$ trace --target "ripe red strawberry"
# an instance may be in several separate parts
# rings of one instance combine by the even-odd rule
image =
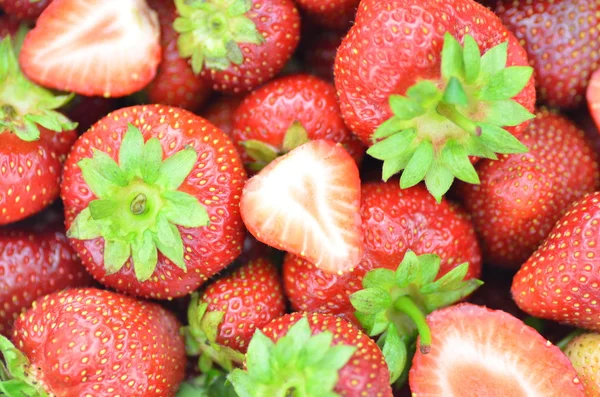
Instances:
[[[572,365],[560,350],[542,337],[537,332],[509,314],[470,304],[461,304],[434,312],[427,319],[431,331],[432,341],[429,350],[426,354],[418,351],[414,357],[409,378],[412,395],[433,397],[460,396],[503,396],[508,397],[533,396],[558,397],[585,397],[583,388]]]
[[[179,33],[178,46],[180,55],[184,58],[190,58],[190,62],[195,73],[200,73],[211,81],[215,90],[230,93],[238,93],[249,92],[259,85],[268,81],[281,71],[294,52],[300,38],[300,19],[299,14],[292,0],[211,0],[199,2],[188,2],[184,0],[175,0],[179,16],[175,21],[173,27]]]
[[[360,204],[360,181],[356,163],[342,146],[326,140],[315,140],[307,143],[276,159],[245,184],[240,202],[241,215],[247,228],[257,239],[271,246],[304,257],[312,263],[330,273],[350,271],[359,263],[362,253],[359,210]]]
[[[157,105],[124,108],[110,114],[98,122],[77,141],[65,164],[61,196],[64,201],[68,236],[84,264],[96,279],[105,285],[134,295],[162,299],[186,295],[234,260],[240,253],[245,231],[239,214],[239,197],[246,178],[241,161],[231,142],[224,134],[202,118],[182,109]]]
[[[530,63],[535,68],[535,79],[540,100],[551,106],[559,106],[565,108],[576,108],[583,100],[590,75],[600,66],[600,33],[597,28],[600,21],[600,4],[594,1],[580,0],[536,0],[524,2],[509,0],[500,0],[495,7],[496,13],[507,27],[515,34],[527,51]]]
[[[5,13],[14,17],[20,20],[26,19],[31,20],[35,20],[53,0],[0,0],[0,7]]]
[[[276,79],[254,91],[243,100],[235,112],[232,139],[236,145],[246,166],[249,171],[258,171],[278,156],[286,153],[309,140],[316,139],[324,139],[344,144],[349,152],[359,164],[365,150],[358,142],[354,141],[341,116],[334,86],[314,76],[298,74]]]
[[[106,395],[117,396],[142,396],[173,397],[184,376],[185,356],[183,340],[179,333],[179,324],[173,315],[155,303],[144,302],[112,292],[90,288],[67,290],[46,296],[36,301],[31,309],[17,320],[13,337],[14,347],[4,338],[0,337],[0,348],[12,375],[13,379],[0,383],[0,390],[11,382],[13,387],[20,386],[21,393],[12,395],[77,397]]]
[[[514,278],[511,291],[514,299],[520,308],[533,316],[549,319],[582,328],[600,331],[600,305],[598,305],[598,288],[600,288],[600,267],[597,259],[600,255],[597,237],[600,233],[600,191],[586,196],[572,205],[568,211],[557,223],[543,243],[523,265]]]
[[[317,0],[294,0],[307,15],[311,19],[319,25],[329,28],[343,31],[347,30],[354,19],[355,13],[360,0],[336,0],[325,2]]]
[[[302,45],[302,57],[304,69],[313,74],[327,81],[333,82],[334,78],[334,67],[335,59],[338,47],[340,46],[345,35],[345,32],[333,31],[318,31],[310,34],[307,42]]]
[[[243,99],[243,96],[232,96],[224,95],[211,102],[209,106],[201,112],[201,115],[230,137],[233,130],[234,115],[237,108]]]
[[[149,103],[158,103],[183,108],[192,111],[200,109],[210,96],[211,92],[210,84],[207,79],[195,75],[189,62],[179,56],[177,41],[178,36],[172,25],[177,16],[177,11],[173,0],[148,0],[149,5],[158,13],[161,36],[160,40],[162,48],[162,59],[159,65],[156,76],[146,88],[145,92]]]
[[[368,145],[375,145],[367,152],[377,159],[384,160],[383,180],[403,170],[400,185],[407,188],[425,180],[428,189],[438,200],[448,191],[455,177],[469,183],[478,183],[477,175],[468,162],[471,156],[495,158],[495,153],[519,153],[527,150],[516,138],[525,127],[536,100],[531,69],[528,65],[526,53],[517,40],[490,10],[471,0],[362,0],[354,24],[337,52],[335,67],[335,82],[346,125]]]
[[[285,314],[285,300],[277,268],[267,259],[261,258],[244,265],[230,274],[218,279],[209,285],[203,293],[193,296],[188,313],[189,326],[187,330],[196,344],[197,351],[209,361],[215,361],[228,370],[232,370],[232,363],[241,364],[255,330],[261,328],[271,321]]]
[[[600,334],[594,333],[586,333],[577,336],[570,341],[564,349],[565,354],[570,360],[578,374],[579,378],[582,382],[586,392],[586,396],[591,397],[600,395]]]
[[[14,321],[20,313],[28,308],[35,299],[68,287],[77,287],[89,285],[92,279],[82,266],[79,259],[69,244],[64,232],[64,228],[60,224],[46,227],[42,230],[36,230],[32,227],[27,228],[17,227],[0,229],[0,334],[9,335]]]
[[[9,36],[0,42],[0,82],[4,94],[0,94],[2,105],[0,112],[0,139],[2,143],[0,147],[0,225],[11,223],[25,218],[40,211],[51,203],[58,197],[61,165],[76,137],[74,129],[77,125],[56,110],[69,101],[70,96],[62,95],[58,96],[32,83],[23,76],[16,59]]]
[[[529,153],[501,156],[499,161],[483,160],[477,164],[477,172],[481,181],[480,185],[462,184],[460,190],[464,206],[471,215],[482,246],[483,255],[488,264],[518,269],[543,241],[557,221],[573,202],[600,187],[597,157],[581,130],[564,116],[540,109],[520,140],[530,149]]]
[[[147,4],[145,0],[127,0],[117,1],[91,0],[83,2],[76,0],[53,0],[38,19],[35,28],[27,34],[18,60],[26,75],[34,81],[46,87],[63,91],[69,91],[88,96],[120,97],[131,94],[145,87],[154,77],[161,58],[161,49],[159,41],[160,30],[156,14]]]
[[[412,250],[417,254],[434,253],[441,256],[440,277],[466,261],[470,264],[466,279],[476,278],[480,275],[481,263],[481,256],[473,227],[463,210],[445,200],[438,204],[421,185],[403,191],[395,181],[385,182],[364,183],[361,192],[362,201],[360,210],[364,248],[365,252],[359,264],[353,271],[339,275],[327,273],[315,267],[305,260],[296,256],[286,255],[283,268],[285,292],[295,310],[316,311],[340,315],[349,320],[355,322],[354,311],[349,299],[350,295],[362,288],[361,283],[364,275],[373,268],[382,268],[395,270],[402,261],[407,251]]]
[[[597,130],[597,126],[600,125],[600,69],[599,71],[594,72],[589,82],[587,89],[586,96],[588,108],[591,115],[595,123]]]
[[[292,313],[279,318],[266,325],[261,331],[257,331],[250,343],[245,363],[246,370],[236,369],[229,378],[240,396],[265,396],[288,395],[291,390],[301,390],[306,396],[335,395],[351,397],[367,396],[380,397],[392,397],[392,392],[389,382],[389,374],[379,347],[366,335],[350,324],[339,318],[321,313]]]

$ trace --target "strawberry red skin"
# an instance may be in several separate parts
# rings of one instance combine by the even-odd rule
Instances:
[[[340,344],[357,347],[356,351],[345,366],[339,372],[339,379],[335,387],[334,392],[347,397],[371,396],[376,397],[392,397],[392,392],[389,382],[389,373],[380,349],[373,340],[349,323],[337,317],[321,313],[305,313],[297,312],[275,319],[260,330],[275,342],[284,336],[293,325],[303,317],[307,317],[313,335],[328,331],[333,334],[332,346]]]
[[[502,0],[495,7],[496,13],[507,27],[513,32],[526,49],[531,64],[535,70],[538,95],[542,101],[551,106],[567,108],[575,108],[583,101],[590,76],[600,66],[600,33],[597,28],[600,21],[600,4],[594,1],[582,0],[544,0],[524,1]]]
[[[200,299],[209,303],[207,312],[225,312],[222,322],[219,324],[216,342],[245,354],[250,340],[257,328],[261,328],[271,321],[285,314],[285,300],[281,284],[281,280],[276,267],[267,259],[261,258],[246,264],[229,275],[223,277],[208,286]]]
[[[17,227],[0,229],[0,334],[9,335],[13,323],[20,313],[28,308],[35,299],[68,287],[80,287],[92,284],[92,278],[83,267],[76,254],[70,246],[64,232],[64,227],[59,224],[46,227],[41,231],[30,228]]]
[[[7,14],[15,17],[20,20],[26,19],[29,20],[35,20],[53,0],[43,0],[35,1],[27,0],[0,0],[0,8]]]
[[[112,395],[150,397],[173,397],[183,377],[186,359],[183,339],[179,332],[180,325],[173,315],[155,303],[146,302],[108,291],[90,288],[68,290],[46,296],[36,301],[31,309],[16,321],[13,342],[29,359],[33,368],[37,368],[36,377],[47,388],[64,397],[99,396],[98,390],[105,390]]]
[[[295,121],[299,121],[306,130],[310,140],[323,139],[344,144],[349,143],[346,147],[349,152],[356,161],[360,162],[364,154],[364,148],[360,145],[353,143],[352,134],[345,125],[340,113],[334,86],[329,83],[314,76],[299,74],[277,79],[254,91],[244,99],[235,112],[232,139],[237,146],[242,158],[245,163],[252,162],[251,158],[247,155],[241,143],[250,139],[259,140],[281,150],[286,132]]]
[[[543,241],[554,225],[571,203],[599,187],[599,174],[597,158],[583,131],[565,117],[541,108],[522,136],[521,142],[531,150],[527,153],[514,155],[501,155],[498,161],[483,160],[477,164],[477,171],[481,181],[479,185],[460,184],[460,192],[465,208],[471,215],[482,245],[483,256],[488,264],[518,269]]]
[[[234,115],[237,108],[240,104],[244,97],[242,96],[228,95],[224,95],[211,102],[209,106],[201,112],[201,116],[205,118],[230,137],[233,130]]]
[[[177,35],[172,26],[173,22],[178,15],[173,1],[161,0],[152,0],[147,2],[158,14],[161,33],[162,59],[157,70],[156,76],[145,90],[149,103],[158,103],[182,108],[192,111],[198,110],[204,104],[211,94],[210,84],[205,78],[195,75],[188,61],[179,56],[177,44]]]
[[[347,125],[366,145],[372,145],[371,135],[380,124],[392,116],[388,101],[391,94],[404,95],[409,88],[421,79],[440,79],[441,52],[446,31],[461,41],[467,30],[479,44],[483,52],[507,40],[509,44],[507,66],[528,66],[527,54],[513,34],[508,31],[490,10],[470,0],[439,1],[435,0],[362,0],[359,6],[355,22],[338,51],[335,66],[335,82],[339,97],[343,116]],[[535,106],[535,92],[533,78],[525,89],[513,99],[531,112]],[[509,132],[518,137],[525,127],[524,123],[516,127],[506,128]],[[390,34],[391,29],[398,29],[398,33]]]
[[[567,213],[561,218],[543,243],[514,276],[511,290],[513,298],[521,309],[534,316],[549,319],[571,325],[596,331],[600,330],[600,306],[597,301],[600,284],[600,266],[597,259],[600,255],[600,249],[597,243],[597,237],[600,233],[600,193],[596,192],[588,195],[572,205]]]
[[[56,133],[39,126],[40,134],[40,140],[28,142],[22,140],[12,133],[7,131],[0,131],[0,139],[2,143],[0,147],[0,225],[5,225],[25,218],[40,211],[52,203],[59,195],[61,171],[62,164],[77,136],[74,131]]]
[[[320,0],[294,0],[298,5],[307,15],[311,19],[320,25],[327,28],[339,30],[343,32],[349,28],[354,18],[355,13],[360,0],[336,0],[325,2],[325,3]]]
[[[224,134],[205,120],[182,109],[158,105],[125,107],[108,115],[97,123],[77,141],[65,165],[61,194],[65,207],[66,227],[70,227],[76,215],[88,206],[89,202],[96,198],[87,185],[77,164],[83,158],[92,157],[93,148],[108,153],[117,161],[121,141],[129,122],[141,130],[146,140],[153,136],[161,140],[165,158],[183,149],[185,145],[190,145],[201,155],[197,164],[198,172],[193,171],[178,189],[197,198],[205,205],[211,221],[210,227],[198,228],[178,228],[182,236],[184,247],[191,259],[186,259],[187,273],[178,268],[159,253],[157,267],[151,279],[141,283],[137,280],[130,259],[121,271],[112,275],[106,275],[103,260],[104,239],[86,240],[70,240],[88,270],[102,284],[130,294],[161,299],[186,295],[234,260],[240,254],[245,232],[239,211],[239,198],[246,176],[236,151],[231,143]],[[221,163],[231,165],[224,169]]]
[[[253,8],[245,15],[255,24],[257,29],[265,38],[265,42],[260,45],[240,43],[239,46],[244,56],[244,62],[240,65],[231,65],[228,69],[221,71],[203,69],[201,74],[210,80],[214,90],[226,93],[245,93],[249,92],[258,86],[270,80],[283,68],[294,52],[300,39],[300,16],[292,0],[263,0],[253,2]]]
[[[355,323],[354,310],[349,300],[349,296],[362,288],[362,278],[372,268],[384,268],[396,270],[408,249],[412,250],[418,255],[432,252],[441,256],[440,276],[464,262],[469,262],[469,271],[466,278],[475,278],[479,276],[481,267],[481,256],[473,227],[462,209],[444,200],[441,204],[436,204],[435,200],[422,185],[404,190],[400,189],[397,179],[386,182],[374,182],[363,184],[361,194],[362,200],[361,211],[363,238],[365,252],[362,261],[352,272],[336,275],[323,272],[301,258],[287,254],[283,269],[285,291],[294,310],[315,311],[335,314]]]

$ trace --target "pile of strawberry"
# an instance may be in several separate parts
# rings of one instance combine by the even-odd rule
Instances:
[[[0,397],[346,397],[600,396],[600,132],[600,0],[583,0],[0,0]]]

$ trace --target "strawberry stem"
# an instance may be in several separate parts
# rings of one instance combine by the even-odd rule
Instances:
[[[572,340],[585,332],[583,329],[577,329],[570,333],[558,342],[556,344],[557,347],[563,351]]]
[[[459,112],[454,105],[447,104],[443,103],[439,103],[436,109],[438,113],[465,131],[473,135],[480,136],[481,134],[481,128]]]
[[[420,350],[422,354],[426,354],[430,352],[431,338],[431,332],[426,320],[425,314],[423,312],[414,302],[409,296],[399,296],[394,303],[394,308],[408,316],[413,321],[416,326],[421,339],[420,340]]]

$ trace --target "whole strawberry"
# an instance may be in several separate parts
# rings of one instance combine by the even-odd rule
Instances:
[[[235,112],[232,139],[236,145],[247,168],[251,171],[258,171],[280,154],[284,154],[311,139],[325,139],[344,144],[350,154],[359,162],[364,154],[364,149],[347,128],[341,116],[334,85],[314,76],[298,74],[276,79],[254,91],[243,100]]]
[[[468,262],[467,279],[479,277],[481,267],[481,257],[474,229],[463,210],[444,200],[438,205],[421,184],[405,191],[399,187],[397,181],[366,183],[362,185],[360,214],[362,219],[362,233],[365,252],[359,264],[353,271],[340,274],[332,274],[317,268],[305,259],[288,254],[285,259],[283,269],[285,291],[294,310],[316,311],[340,315],[349,320],[355,322],[354,311],[349,298],[352,293],[362,289],[362,279],[367,272],[375,268],[396,269],[410,249],[418,255],[432,253],[439,255],[441,259],[439,278],[464,262]]]
[[[568,211],[557,223],[543,243],[523,265],[514,277],[511,291],[514,299],[521,309],[534,316],[592,330],[600,330],[600,307],[598,303],[598,288],[600,288],[600,266],[597,259],[600,255],[597,237],[600,233],[600,191],[586,196],[572,205]]]
[[[464,206],[471,215],[482,246],[483,255],[487,263],[502,267],[517,268],[527,260],[548,234],[556,222],[568,208],[571,203],[599,187],[599,174],[597,157],[582,130],[563,116],[541,108],[520,139],[530,150],[526,154],[504,155],[497,161],[483,160],[478,163],[476,168],[481,181],[479,185],[464,184],[459,187]]]
[[[0,309],[0,334],[8,335],[15,320],[21,312],[27,309],[35,299],[68,287],[77,287],[89,285],[92,280],[68,242],[61,224],[46,225],[42,230],[32,227],[11,227],[0,229]]]
[[[570,359],[582,382],[586,392],[586,396],[591,397],[600,395],[600,334],[596,333],[584,333],[573,338],[563,349],[566,356]]]
[[[352,397],[366,396],[391,397],[392,391],[389,382],[389,374],[379,347],[366,335],[350,324],[337,317],[319,313],[292,313],[274,320],[255,333],[250,343],[245,363],[245,370],[235,370],[229,377],[240,397],[282,396],[294,391],[300,395],[312,396],[337,395]]]
[[[528,65],[527,55],[516,39],[490,10],[472,0],[362,0],[359,6],[355,23],[338,49],[335,66],[335,82],[345,123],[366,145],[372,145],[367,154],[384,161],[383,174],[384,181],[404,169],[400,181],[402,188],[412,187],[424,179],[429,191],[439,200],[449,189],[455,178],[471,183],[478,183],[477,174],[470,165],[471,156],[495,158],[495,153],[519,153],[527,150],[516,138],[524,128],[536,101],[531,69]]]
[[[239,199],[246,177],[241,161],[230,140],[220,131],[205,120],[182,109],[158,105],[126,107],[110,114],[98,122],[77,141],[65,164],[61,196],[64,202],[66,222],[71,243],[92,275],[105,285],[133,295],[163,299],[186,295],[234,260],[240,254],[245,232],[240,216]]]
[[[319,25],[332,29],[343,31],[347,30],[354,19],[355,12],[360,0],[336,0],[325,2],[325,3],[318,0],[295,0],[301,9],[306,13],[309,18]]]
[[[5,13],[14,17],[20,20],[26,19],[27,20],[35,20],[52,1],[53,0],[0,0],[0,9]]]
[[[234,116],[236,109],[240,104],[244,97],[240,95],[223,95],[212,101],[211,102],[208,107],[201,112],[200,115],[205,118],[230,137],[233,130]]]
[[[0,348],[12,376],[0,383],[0,391],[19,390],[18,394],[7,393],[10,396],[50,396],[73,397],[109,395],[114,396],[173,397],[184,376],[185,356],[183,339],[179,333],[179,324],[175,317],[157,304],[142,301],[112,292],[90,288],[68,290],[45,296],[34,303],[32,308],[16,321],[13,338],[14,346],[0,335]]]
[[[67,95],[56,96],[51,92],[36,85],[24,77],[17,61],[10,37],[6,37],[0,43],[0,84],[3,88],[0,97],[0,139],[2,143],[0,147],[0,225],[8,224],[25,218],[42,210],[54,201],[59,195],[60,174],[62,163],[76,138],[74,130],[77,125],[56,110],[72,99]]]
[[[538,94],[541,100],[551,106],[557,106],[565,108],[575,108],[583,101],[590,76],[600,66],[600,33],[597,28],[600,21],[600,5],[597,1],[577,0],[540,0],[526,1],[500,0],[495,7],[495,11],[507,28],[511,30],[524,46],[528,54],[530,63],[534,68]]]
[[[179,53],[184,58],[189,58],[193,71],[209,79],[215,90],[230,93],[249,92],[259,85],[268,81],[281,71],[294,52],[300,38],[300,19],[298,11],[291,0],[210,0],[198,2],[190,2],[183,0],[175,0],[179,17],[174,21],[173,28],[179,33],[178,44]]]
[[[199,295],[195,294],[188,310],[189,327],[187,329],[193,341],[195,349],[202,355],[201,360],[215,361],[227,370],[232,370],[232,363],[241,364],[255,330],[261,328],[271,321],[285,314],[285,300],[277,268],[267,259],[261,258],[244,265],[232,273],[221,278],[212,283]]]

